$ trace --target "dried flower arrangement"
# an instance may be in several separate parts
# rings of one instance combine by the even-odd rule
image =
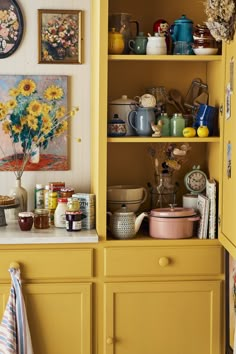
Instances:
[[[218,41],[228,41],[232,40],[235,32],[235,21],[236,11],[235,0],[206,0],[205,5],[205,12],[208,18],[207,19],[206,24],[210,31],[213,37]]]

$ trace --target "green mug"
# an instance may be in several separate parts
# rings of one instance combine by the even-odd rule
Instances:
[[[133,53],[134,52],[136,54],[146,54],[146,48],[148,39],[143,34],[143,32],[139,32],[139,35],[134,38],[136,39],[130,39],[129,42],[129,47]]]

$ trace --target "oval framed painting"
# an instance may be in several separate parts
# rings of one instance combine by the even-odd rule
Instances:
[[[0,0],[0,59],[5,58],[13,54],[18,47],[22,39],[23,33],[23,18],[21,10],[16,0]]]

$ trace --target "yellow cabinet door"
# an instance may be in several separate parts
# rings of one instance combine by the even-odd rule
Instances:
[[[235,174],[236,162],[236,141],[235,137],[236,125],[236,68],[235,60],[236,46],[236,41],[232,41],[230,44],[226,45],[226,69],[225,88],[227,88],[232,92],[228,96],[226,107],[224,123],[223,155],[222,166],[222,195],[221,210],[220,214],[221,218],[221,231],[220,240],[229,252],[236,258],[236,223],[234,222],[235,216],[236,185],[236,178]]]
[[[105,335],[104,342],[104,354],[201,354],[220,354],[221,340],[220,332],[222,328],[220,324],[221,302],[221,281],[182,281],[175,282],[147,282],[125,283],[109,283],[105,285],[105,326],[104,331]]]
[[[85,354],[91,354],[91,283],[71,283],[69,284],[44,284],[24,285],[24,295],[34,351],[34,354],[64,354],[68,353]]]

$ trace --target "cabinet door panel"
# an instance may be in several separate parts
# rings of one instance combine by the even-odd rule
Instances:
[[[220,281],[196,281],[194,282],[163,282],[149,283],[145,282],[139,283],[110,283],[105,285],[105,354],[141,354],[145,353],[152,354],[200,354],[220,354],[220,290],[221,286]]]
[[[86,354],[91,354],[91,284],[83,284],[48,284],[24,285],[24,294],[26,305],[28,318],[32,339],[34,354],[63,354],[67,353]]]

